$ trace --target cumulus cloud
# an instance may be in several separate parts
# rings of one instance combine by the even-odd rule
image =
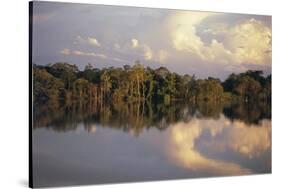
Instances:
[[[101,45],[95,37],[92,37],[84,38],[79,35],[77,36],[76,37],[76,42],[74,43],[87,44],[88,44],[92,46],[98,47],[102,46]]]
[[[101,46],[97,39],[93,37],[88,37],[88,43],[94,46],[98,46],[97,47]]]
[[[153,56],[153,52],[150,46],[146,44],[140,43],[139,44],[139,40],[135,39],[136,38],[131,39],[131,48],[140,52],[140,54],[141,52],[145,60],[152,60]]]
[[[131,39],[131,44],[132,48],[138,48],[139,46],[138,40],[136,39]]]
[[[230,48],[233,52],[238,62],[245,63],[251,63],[262,64],[271,62],[271,53],[266,53],[271,51],[271,29],[266,26],[260,21],[254,19],[250,19],[238,24],[231,28],[227,37],[227,42]]]
[[[131,39],[131,48],[140,52],[145,60],[150,61],[154,61],[160,63],[164,63],[168,57],[169,55],[168,51],[167,51],[163,49],[157,50],[158,49],[153,49],[147,44],[139,42],[140,41],[134,38],[135,39]],[[118,46],[114,45],[114,48],[117,50],[121,49],[120,48],[119,44]]]
[[[214,62],[214,61],[227,64],[266,64],[271,63],[271,29],[262,22],[254,19],[248,19],[230,26],[225,23],[212,23],[212,26],[204,30],[203,33],[211,34],[207,37],[211,38],[211,43],[204,43],[197,31],[199,25],[206,19],[212,16],[218,16],[214,13],[198,12],[182,12],[174,15],[169,18],[170,29],[172,28],[170,33],[172,45],[176,50],[198,56],[202,60],[208,62]]]
[[[106,14],[103,18],[105,24],[102,24],[97,11],[93,11],[93,15],[81,14],[77,10],[70,7],[66,9],[54,9],[50,7],[46,9],[38,6],[34,11],[33,20],[40,31],[35,37],[39,41],[35,45],[38,52],[36,58],[36,62],[50,62],[54,60],[53,49],[57,49],[56,54],[62,56],[64,55],[77,56],[66,50],[59,53],[64,47],[74,50],[78,50],[106,54],[108,58],[117,57],[121,59],[130,60],[129,64],[133,64],[134,60],[138,59],[142,61],[147,65],[151,63],[165,63],[168,68],[180,74],[194,74],[201,79],[209,76],[218,77],[223,80],[232,72],[238,73],[249,69],[254,70],[258,69],[264,71],[265,75],[271,73],[271,16],[214,13],[193,11],[165,11],[149,10],[149,14],[143,14],[144,9],[137,11],[121,10],[122,14],[118,14],[114,11]],[[84,22],[76,23],[76,27],[74,27],[70,17],[65,16],[70,12]],[[91,62],[93,55],[84,55],[83,60]],[[117,61],[104,61],[109,66],[116,66]],[[89,23],[100,27],[85,27],[85,23]],[[40,28],[57,28],[52,30],[47,30],[41,31]],[[78,66],[83,63],[77,62]],[[44,57],[38,55],[46,55]]]
[[[204,53],[202,51],[203,46],[204,48],[204,44],[201,39],[196,33],[196,26],[203,20],[207,17],[213,14],[214,13],[198,12],[179,12],[179,13],[172,15],[169,19],[169,27],[172,28],[171,34],[172,42],[174,48],[180,51],[185,51],[191,53],[196,54],[202,58],[204,57]]]

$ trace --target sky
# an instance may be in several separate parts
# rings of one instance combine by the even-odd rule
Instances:
[[[32,63],[43,65],[58,62],[67,62],[77,65],[81,71],[89,63],[97,68],[110,67],[121,67],[125,65],[132,65],[138,60],[145,66],[156,68],[163,66],[176,73],[194,75],[198,78],[214,77],[224,79],[231,73],[239,73],[249,70],[262,70],[265,75],[271,74],[272,64],[272,50],[271,45],[272,41],[271,16],[224,13],[176,10],[149,8],[145,8],[68,3],[40,2],[35,1],[33,8],[33,52]]]

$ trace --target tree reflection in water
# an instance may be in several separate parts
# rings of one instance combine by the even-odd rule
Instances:
[[[75,130],[79,123],[83,123],[86,130],[91,131],[91,125],[100,125],[104,127],[109,127],[119,129],[128,132],[133,132],[137,137],[144,129],[148,129],[154,127],[160,130],[164,130],[171,125],[180,122],[188,123],[193,118],[208,119],[206,118],[218,120],[223,115],[230,121],[240,120],[249,126],[258,126],[260,121],[264,119],[271,119],[271,105],[267,104],[251,104],[235,103],[231,104],[215,103],[202,101],[195,104],[179,102],[171,104],[158,103],[123,103],[121,102],[113,104],[97,104],[89,102],[72,104],[67,106],[62,106],[56,103],[41,104],[34,107],[34,128],[45,127],[53,129],[57,131],[62,131]]]

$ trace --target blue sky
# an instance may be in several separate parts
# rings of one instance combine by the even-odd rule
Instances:
[[[75,64],[82,70],[86,64],[90,63],[95,67],[99,68],[112,66],[119,67],[128,64],[133,64],[137,59],[146,66],[156,68],[163,66],[174,72],[181,74],[194,74],[199,78],[204,78],[211,76],[223,79],[232,72],[238,73],[251,69],[263,70],[266,75],[271,73],[271,16],[206,12],[129,7],[47,2],[34,2],[33,27],[33,63],[44,65],[49,63],[64,62]]]

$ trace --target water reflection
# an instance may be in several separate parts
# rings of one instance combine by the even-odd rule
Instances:
[[[189,107],[185,104],[179,103],[171,105],[159,104],[137,103],[129,103],[109,104],[104,106],[100,106],[93,104],[85,103],[87,104],[74,104],[70,106],[62,106],[50,104],[42,105],[34,108],[35,112],[34,127],[37,128],[43,127],[65,132],[66,131],[75,130],[81,121],[86,128],[86,130],[91,130],[91,125],[96,124],[106,127],[114,128],[122,130],[126,132],[134,133],[137,136],[147,129],[154,127],[160,130],[166,129],[171,123],[175,123],[181,120],[187,121],[196,114],[195,108],[191,106]]]
[[[242,104],[244,103],[227,104],[211,102],[200,102],[196,104],[187,104],[182,102],[167,105],[162,103],[158,104],[144,103],[127,103],[109,104],[101,106],[97,104],[85,103],[79,103],[68,106],[62,106],[58,104],[49,103],[49,104],[35,106],[34,111],[34,128],[44,127],[51,128],[57,131],[61,131],[76,130],[78,123],[83,122],[85,127],[91,127],[92,124],[98,124],[109,127],[123,130],[124,131],[133,132],[137,137],[144,129],[148,129],[151,127],[155,127],[160,130],[164,130],[172,124],[180,121],[187,122],[195,117],[204,119],[208,118],[216,120],[219,119],[222,113],[228,119],[232,121],[239,120],[250,126],[250,125],[254,125],[258,126],[260,121],[264,119],[268,119],[271,120],[271,104],[261,104],[257,103],[253,104]]]
[[[271,148],[271,121],[267,120],[261,121],[260,126],[256,127],[253,125],[248,125],[240,121],[231,122],[222,115],[219,120],[210,120],[212,119],[200,120],[194,117],[189,123],[180,122],[173,125],[171,130],[170,143],[168,155],[180,165],[193,170],[214,173],[220,175],[234,175],[250,173],[252,172],[250,169],[242,167],[233,159],[226,161],[224,159],[225,153],[230,150],[250,160],[254,158],[258,158],[268,150]],[[216,154],[217,157],[210,158],[204,153],[204,149]],[[200,151],[200,147],[196,146],[198,142],[201,146],[202,152]]]
[[[254,104],[232,103],[225,104],[210,102],[203,102],[195,104],[188,104],[181,102],[172,104],[126,103],[100,105],[88,103],[82,104],[74,104],[70,106],[62,106],[58,104],[47,104],[34,107],[33,153],[35,178],[35,186],[51,186],[122,182],[200,177],[230,175],[239,175],[257,173],[271,173],[271,106],[267,104]]]

